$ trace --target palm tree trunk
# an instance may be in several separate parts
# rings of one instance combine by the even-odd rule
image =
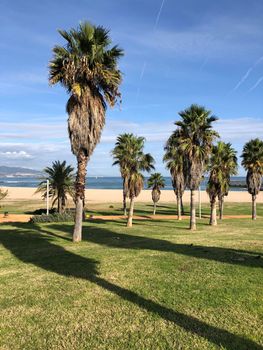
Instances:
[[[213,226],[216,226],[217,224],[216,209],[216,201],[214,198],[211,202],[211,207],[210,220],[209,224]]]
[[[178,193],[177,198],[177,216],[178,220],[182,220],[181,209],[181,197]]]
[[[219,198],[219,219],[222,220],[223,218],[224,201],[224,196],[223,196]]]
[[[156,202],[154,202],[154,204],[153,215],[157,214],[156,213]]]
[[[252,220],[256,220],[257,215],[256,212],[256,195],[252,195]]]
[[[180,198],[180,203],[181,211],[182,215],[185,215],[184,207],[183,202],[183,196],[181,193]]]
[[[132,227],[133,212],[134,210],[134,198],[133,196],[130,200],[130,205],[129,210],[127,223],[127,227]]]
[[[123,213],[125,217],[127,214],[127,203],[126,205],[127,192],[126,188],[127,186],[126,182],[127,182],[126,178],[124,178],[123,181]]]
[[[62,212],[61,198],[62,197],[58,196],[58,213],[61,214]]]
[[[80,150],[80,151],[77,157],[78,165],[76,181],[75,185],[76,197],[75,201],[76,205],[75,223],[73,235],[73,242],[78,242],[82,240],[82,227],[83,215],[85,192],[85,188],[86,168],[88,159],[84,151],[85,150]]]
[[[193,190],[191,190],[191,194],[190,211],[190,229],[192,230],[196,230],[196,217],[195,200],[195,191]]]

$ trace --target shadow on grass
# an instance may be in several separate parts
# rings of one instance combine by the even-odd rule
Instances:
[[[156,238],[151,238],[144,236],[136,236],[129,233],[117,233],[101,227],[93,226],[83,226],[83,240],[113,248],[126,249],[140,249],[167,252],[172,252],[178,254],[209,260],[236,265],[263,268],[262,252],[256,252],[244,250],[219,247],[204,246],[198,245],[173,243],[169,241]],[[46,226],[52,230],[43,232],[43,225],[36,228],[38,231],[57,236],[64,239],[71,239],[71,234],[73,231],[72,225],[66,224],[51,224]],[[62,232],[64,236],[55,234],[53,230]],[[124,231],[130,229],[124,228]],[[68,236],[64,235],[68,232]]]
[[[40,234],[37,228],[31,225],[21,224],[12,224],[13,229],[8,231],[3,229],[0,230],[0,241],[13,255],[25,263],[29,263],[46,270],[57,273],[64,276],[83,279],[95,284],[106,290],[111,292],[123,299],[128,301],[147,311],[158,315],[165,320],[172,322],[187,331],[202,337],[218,346],[222,346],[228,350],[262,350],[263,347],[253,341],[231,333],[208,324],[193,317],[166,307],[125,288],[114,284],[100,277],[98,271],[99,262],[95,260],[80,256],[72,252],[67,251],[61,246],[54,244],[53,237],[46,235]],[[113,233],[104,229],[106,235],[112,235]]]

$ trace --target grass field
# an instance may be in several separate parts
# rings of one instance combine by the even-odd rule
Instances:
[[[36,209],[43,208],[45,211],[45,204],[42,200],[21,200],[15,201],[5,200],[1,201],[0,215],[7,211],[14,214],[33,214]],[[121,215],[123,212],[121,203],[92,203],[86,202],[86,211],[87,215]],[[224,213],[227,215],[251,215],[251,203],[225,203],[224,208]],[[176,215],[176,203],[160,203],[157,207],[157,214],[166,215]],[[153,203],[145,203],[135,202],[135,214],[140,215],[151,215],[153,211]],[[210,215],[210,207],[208,203],[202,203],[202,215]],[[263,203],[257,203],[257,215],[263,217]],[[185,210],[186,214],[189,214],[189,203],[185,203]],[[198,215],[198,202],[196,205]],[[74,203],[69,203],[72,208]]]
[[[84,223],[84,241],[78,244],[71,243],[72,224],[43,224],[39,225],[16,223],[0,226],[1,249],[0,253],[1,309],[0,326],[1,332],[0,349],[103,349],[107,350],[124,349],[144,350],[173,349],[215,349],[244,350],[263,349],[263,249],[262,218],[254,222],[247,219],[224,220],[217,228],[208,227],[207,220],[198,221],[198,230],[194,233],[187,230],[188,221],[135,221],[132,229],[126,229],[124,221],[93,221]]]

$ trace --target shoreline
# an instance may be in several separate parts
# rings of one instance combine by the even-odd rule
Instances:
[[[122,189],[85,189],[86,201],[88,203],[122,203]],[[34,194],[37,188],[21,187],[1,187],[3,189],[8,191],[8,195],[2,202],[8,201],[31,200],[41,200],[41,193]],[[228,196],[225,197],[225,202],[242,203],[251,203],[251,195],[246,191],[230,191]],[[173,190],[162,190],[161,193],[161,197],[159,203],[175,202],[176,198]],[[151,194],[151,190],[144,189],[136,199],[136,202],[152,202]],[[209,198],[206,191],[201,191],[201,199],[202,203],[209,203]],[[190,192],[188,189],[184,194],[183,199],[186,203],[190,203]],[[260,192],[257,198],[257,203],[263,203],[263,192]],[[195,199],[197,203],[199,199],[199,194],[197,190],[196,192]]]

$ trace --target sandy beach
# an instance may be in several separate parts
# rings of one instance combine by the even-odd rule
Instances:
[[[122,190],[90,189],[86,189],[86,201],[92,203],[113,203],[122,202]],[[8,197],[5,199],[9,201],[28,200],[38,200],[42,198],[40,193],[35,194],[36,188],[8,187],[3,188],[8,190]],[[251,202],[251,195],[246,192],[230,192],[228,196],[224,198],[226,202],[241,203],[246,203]],[[160,202],[175,202],[175,193],[171,190],[162,190]],[[151,190],[143,190],[139,196],[136,199],[137,202],[151,202]],[[203,203],[207,203],[209,200],[207,193],[205,191],[201,191],[201,199]],[[185,190],[184,199],[185,203],[190,201],[190,192]],[[257,198],[257,203],[263,203],[263,192],[260,193]],[[197,190],[196,195],[196,201],[198,201],[199,195]]]

